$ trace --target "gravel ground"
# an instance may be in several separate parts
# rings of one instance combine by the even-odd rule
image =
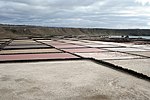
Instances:
[[[118,71],[113,70],[104,66],[96,64],[95,63],[90,61],[83,60],[81,61],[65,61],[45,62],[23,63],[0,64],[0,100],[149,100],[150,98],[150,83],[147,81],[140,79],[134,77],[123,73]]]

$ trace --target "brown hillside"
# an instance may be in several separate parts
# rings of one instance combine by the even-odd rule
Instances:
[[[31,26],[27,26],[19,25],[21,26],[15,25],[4,25],[0,24],[0,38],[13,38],[19,36],[23,36],[40,37],[48,37],[60,35],[63,36],[61,35],[65,36],[82,35],[135,35],[139,36],[150,35],[150,29],[104,29],[90,28],[92,29],[86,28],[55,28],[47,27]]]

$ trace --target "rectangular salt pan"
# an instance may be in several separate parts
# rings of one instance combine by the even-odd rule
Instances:
[[[68,43],[56,42],[41,42],[49,45],[54,45],[52,46],[59,45],[67,45]]]
[[[38,40],[36,41],[45,42],[52,42],[54,40],[48,40],[44,39],[46,40]]]
[[[65,42],[68,43],[79,44],[86,44],[84,42],[76,41],[68,41],[70,42]]]
[[[4,50],[0,51],[0,54],[15,54],[28,53],[48,53],[59,52],[63,52],[56,49],[22,49],[20,50]]]
[[[12,40],[15,42],[34,42],[34,40],[30,39],[24,39],[26,40],[22,39],[23,40],[19,39],[21,40]]]
[[[106,51],[108,50],[104,50],[95,48],[78,48],[76,49],[62,49],[62,50],[73,53],[79,53],[84,52],[82,53],[87,52],[101,52]]]
[[[42,43],[36,43],[38,42],[30,43],[31,42],[27,43],[12,43],[14,42],[10,43],[9,45],[13,46],[17,45],[15,46],[24,45],[42,45]]]
[[[10,41],[10,39],[0,39],[1,42],[5,42]]]
[[[60,48],[81,48],[85,46],[76,45],[68,44],[66,45],[56,45],[53,47]]]
[[[134,59],[130,60],[105,60],[105,61],[113,64],[119,66],[123,67],[123,68],[132,70],[136,72],[141,73],[150,77],[150,59]]]
[[[0,61],[16,61],[20,60],[18,61],[23,60],[28,60],[26,61],[31,60],[43,60],[47,59],[45,60],[52,59],[68,59],[75,58],[79,58],[79,57],[66,53],[47,53],[45,54],[24,54],[10,55],[0,55]]]
[[[123,52],[128,51],[149,51],[147,50],[135,48],[105,48],[108,50],[115,51],[119,51]]]
[[[115,47],[119,47],[120,46],[109,45],[97,44],[91,44],[89,45],[90,44],[84,46],[93,47],[106,48],[113,47],[111,48]]]
[[[146,52],[142,51],[138,51],[134,52],[135,51],[131,52],[126,52],[129,53],[139,55],[147,57],[150,57],[150,51],[144,51]]]
[[[150,44],[146,45],[135,45],[131,46],[134,47],[142,49],[149,50],[150,52]]]
[[[86,58],[93,58],[98,60],[109,59],[126,59],[137,58],[141,58],[143,57],[128,54],[116,52],[100,52],[98,53],[74,53],[76,54]]]
[[[18,43],[26,43],[24,42],[30,43],[28,42],[33,43],[37,41],[32,40],[14,40],[11,42]]]
[[[5,42],[0,42],[0,44],[3,44],[7,42]]]
[[[37,48],[49,48],[51,46],[43,45],[21,45],[17,46],[7,46],[3,49],[27,49],[30,48],[28,49]]]

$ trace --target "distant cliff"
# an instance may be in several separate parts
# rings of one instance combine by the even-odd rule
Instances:
[[[40,37],[50,37],[58,35],[72,36],[75,35],[126,35],[143,36],[150,36],[150,29],[109,29],[93,28],[68,28],[52,27],[47,27],[33,26],[17,25],[6,25],[0,24],[0,38],[13,38],[19,36],[23,36]]]

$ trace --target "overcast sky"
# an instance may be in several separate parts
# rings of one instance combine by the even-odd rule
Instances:
[[[101,28],[146,28],[150,29],[150,0],[0,0],[0,23],[12,24],[16,24],[37,25],[44,26],[57,27],[72,27]]]

